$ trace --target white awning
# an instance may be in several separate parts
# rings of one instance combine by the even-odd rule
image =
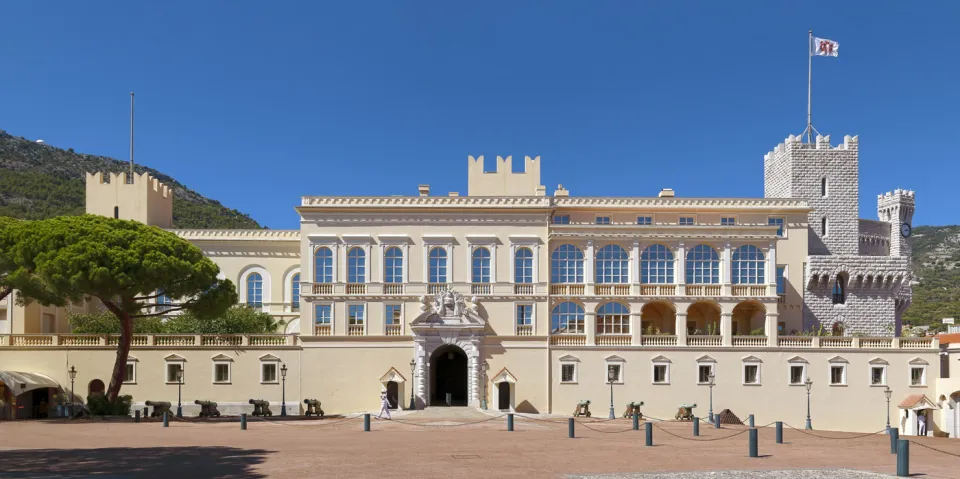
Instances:
[[[62,389],[58,382],[43,374],[11,371],[0,371],[0,379],[11,391],[14,396],[19,395],[25,392],[37,389],[46,388],[51,388]]]

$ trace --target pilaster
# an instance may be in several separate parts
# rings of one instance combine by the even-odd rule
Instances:
[[[632,312],[630,316],[630,329],[632,337],[631,340],[631,345],[642,345],[642,338],[643,330],[642,332],[641,312]]]
[[[779,313],[771,312],[766,313],[765,330],[767,341],[767,347],[778,347],[778,330],[777,326],[779,317]]]
[[[674,272],[678,288],[678,294],[683,294],[686,277],[685,276],[685,261],[686,257],[685,244],[682,242],[679,243],[676,251],[675,260],[676,267]]]
[[[594,240],[588,240],[586,244],[585,259],[584,276],[585,284],[590,285],[594,283],[595,254],[594,249]]]
[[[677,346],[685,347],[687,344],[687,312],[677,312],[675,316],[675,334],[677,338]]]
[[[596,312],[590,311],[585,313],[585,323],[586,345],[591,346],[595,346],[596,324]]]
[[[732,313],[722,312],[721,315],[721,322],[720,327],[722,338],[722,345],[727,347],[732,346]]]

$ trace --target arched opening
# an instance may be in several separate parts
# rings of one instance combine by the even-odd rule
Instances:
[[[506,381],[502,381],[497,385],[498,389],[498,403],[497,407],[501,410],[509,410],[511,407],[510,401],[511,393],[511,384]]]
[[[672,304],[665,302],[651,302],[644,305],[641,310],[641,334],[646,335],[659,335],[657,334],[671,335],[676,334],[676,313]]]
[[[99,395],[103,395],[105,391],[105,387],[104,382],[98,379],[95,379],[89,382],[88,389],[88,396]]]
[[[391,409],[397,409],[399,404],[399,386],[397,382],[393,381],[389,381],[386,386],[387,400]]]
[[[720,335],[720,317],[721,311],[719,305],[709,302],[698,302],[691,305],[687,311],[687,333],[693,335]]]
[[[752,301],[746,301],[738,304],[733,308],[732,326],[732,335],[765,335],[766,308],[760,303]]]
[[[436,349],[431,357],[431,384],[432,398],[431,405],[467,406],[468,402],[468,378],[467,369],[468,363],[466,354],[462,349],[454,345],[445,345]]]
[[[833,304],[844,304],[846,299],[846,278],[843,274],[838,274],[835,279],[832,290],[832,300]]]

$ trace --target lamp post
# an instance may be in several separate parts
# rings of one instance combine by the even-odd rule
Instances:
[[[74,382],[76,377],[77,371],[73,365],[68,372],[71,383],[70,396],[69,400],[68,409],[70,417],[74,416],[73,415],[74,391]]]
[[[887,386],[884,391],[886,399],[887,405],[886,424],[886,428],[887,434],[889,434],[890,426],[890,401],[892,394],[892,390]]]
[[[183,417],[182,412],[182,397],[183,373],[183,369],[182,364],[177,370],[176,376],[178,384],[178,401],[177,406],[176,417],[181,418]]]
[[[613,394],[613,384],[617,374],[616,375],[615,365],[608,365],[608,381],[610,385],[610,400],[609,419],[615,419],[614,401]]]
[[[806,420],[805,429],[812,430],[811,418],[810,413],[810,394],[812,386],[812,380],[808,377],[805,382],[805,385],[807,393],[807,413]]]
[[[484,386],[483,391],[483,395],[481,401],[481,409],[487,410],[488,406],[487,401],[487,393],[488,395],[487,386],[488,379],[487,374],[488,369],[489,371],[489,364],[485,359],[482,364],[483,372],[483,382]]]
[[[285,393],[285,381],[287,374],[288,370],[284,362],[280,369],[282,381],[282,393],[281,412],[280,416],[286,416]]]
[[[708,375],[709,397],[709,412],[708,414],[709,422],[714,423],[713,405],[712,390],[715,384],[715,376],[711,367],[711,371]]]
[[[410,362],[411,379],[410,396],[410,400],[409,409],[413,410],[416,408],[414,395],[415,381],[414,375],[415,373],[416,361],[412,358]]]

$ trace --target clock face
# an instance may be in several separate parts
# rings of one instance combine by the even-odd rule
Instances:
[[[905,238],[909,237],[911,234],[912,229],[911,226],[907,223],[903,223],[900,229],[901,235]]]

